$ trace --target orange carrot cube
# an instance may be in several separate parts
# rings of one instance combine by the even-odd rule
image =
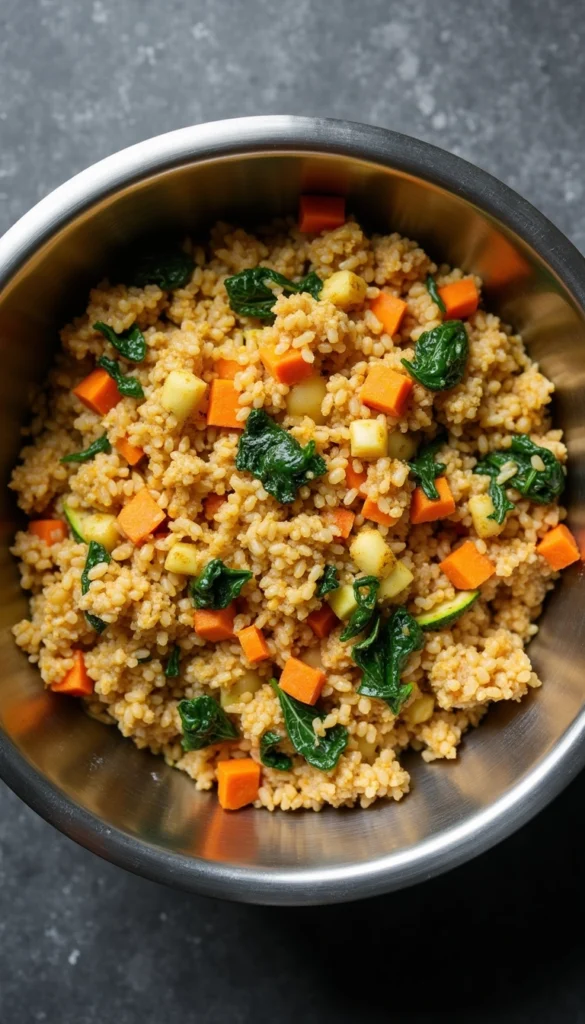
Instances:
[[[411,378],[382,364],[376,364],[369,369],[368,375],[360,393],[360,398],[364,405],[370,408],[398,418],[404,415],[413,387],[413,382]]]
[[[257,800],[260,782],[260,765],[251,758],[242,758],[222,761],[218,763],[216,771],[218,784],[218,800],[223,810],[237,810],[248,804],[253,803]]]
[[[308,616],[306,620],[307,624],[318,638],[323,639],[335,628],[339,621],[329,604],[324,602],[319,609],[312,611]]]
[[[574,536],[564,524],[559,524],[548,532],[536,547],[536,551],[546,559],[555,571],[561,570],[580,559],[580,553]]]
[[[331,525],[335,527],[338,532],[341,539],[347,539],[351,532],[355,518],[355,514],[346,508],[339,507],[325,511],[325,518]]]
[[[219,379],[228,380],[233,380],[237,374],[243,367],[235,360],[221,358],[215,362],[215,370],[217,371]]]
[[[144,450],[131,444],[125,437],[119,439],[115,442],[115,446],[118,452],[125,458],[129,465],[133,466],[139,463],[145,454]]]
[[[280,355],[276,355],[273,348],[266,346],[260,349],[260,357],[267,371],[280,383],[291,386],[309,378],[314,375],[314,367],[303,358],[299,350],[291,349]]]
[[[358,472],[354,471],[352,459],[350,459],[345,471],[346,482],[349,489],[356,489],[361,496],[365,496],[363,488],[367,478],[367,471]]]
[[[194,624],[195,632],[203,639],[210,642],[218,642],[234,638],[234,632],[233,628],[236,611],[234,601],[224,609],[197,609],[194,614]]]
[[[50,519],[46,520],[34,520],[29,523],[29,532],[34,535],[39,537],[44,540],[47,545],[50,546],[63,540],[68,536],[67,524],[63,520],[55,519]]]
[[[236,633],[239,640],[246,658],[251,664],[256,664],[271,657],[270,652],[264,636],[262,630],[252,625]]]
[[[326,679],[325,673],[308,665],[296,658],[292,657],[287,660],[279,681],[279,685],[282,690],[305,704],[314,705],[319,697]]]
[[[74,653],[74,662],[73,666],[66,674],[60,682],[54,683],[50,687],[53,692],[62,693],[72,696],[88,696],[92,694],[94,689],[94,684],[87,672],[82,651],[76,650]]]
[[[210,426],[221,427],[232,430],[243,430],[245,425],[243,421],[237,419],[237,414],[240,409],[239,400],[239,393],[231,380],[218,379],[211,381],[209,404],[206,423]]]
[[[438,289],[438,293],[445,306],[445,317],[450,318],[464,318],[469,316],[477,310],[479,302],[479,293],[475,282],[471,277],[450,283]]]
[[[367,519],[381,525],[389,527],[394,526],[399,520],[399,516],[398,518],[382,511],[374,500],[367,496],[362,507],[362,515]]]
[[[73,392],[88,409],[101,415],[105,415],[123,398],[115,382],[102,367],[95,369],[74,388]]]
[[[139,543],[156,530],[157,526],[165,519],[165,513],[158,505],[151,495],[147,488],[142,488],[122,509],[116,520],[124,535],[135,544]]]
[[[473,590],[480,586],[495,573],[495,566],[487,556],[479,552],[473,542],[469,540],[464,542],[461,546],[453,551],[440,563],[440,567],[450,581],[456,588],[464,590]]]
[[[412,496],[410,511],[410,517],[412,525],[418,525],[447,517],[455,511],[456,506],[446,477],[437,477],[434,482],[440,497],[436,500],[428,499],[421,487],[416,487]]]
[[[376,299],[374,299],[370,305],[370,309],[383,326],[386,333],[392,337],[399,329],[407,308],[407,303],[400,299],[388,293],[381,292]]]
[[[225,495],[214,494],[210,494],[204,499],[203,503],[204,515],[207,520],[213,520],[215,515],[219,509],[227,499]]]
[[[316,234],[325,231],[330,231],[344,224],[346,219],[345,208],[345,198],[336,196],[310,195],[301,195],[299,202],[299,230],[304,233]]]

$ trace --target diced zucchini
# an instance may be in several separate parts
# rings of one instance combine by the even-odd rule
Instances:
[[[324,424],[324,417],[321,411],[321,406],[326,393],[326,382],[322,377],[316,375],[293,386],[286,397],[287,413],[292,416],[308,416],[317,424]]]
[[[388,441],[388,430],[385,424],[376,419],[354,420],[350,425],[350,440],[352,457],[369,460],[380,458],[387,455]]]
[[[430,719],[434,713],[435,703],[433,695],[429,694],[421,694],[421,696],[416,698],[403,712],[402,716],[409,725],[413,726],[421,724]]]
[[[83,525],[84,513],[81,512],[71,507],[64,501],[63,507],[63,511],[72,533],[75,540],[79,542],[86,543],[87,541],[83,531]]]
[[[478,537],[484,539],[500,534],[504,528],[505,522],[500,524],[494,519],[488,518],[494,511],[494,507],[493,502],[489,494],[474,495],[469,499],[468,504],[474,527]]]
[[[198,408],[207,389],[207,384],[188,370],[172,370],[167,377],[162,389],[161,403],[166,410],[174,414],[179,421],[183,421]]]
[[[411,460],[415,455],[418,445],[419,439],[416,434],[408,433],[403,433],[398,430],[395,430],[390,433],[388,440],[388,455],[392,458],[407,461]]]
[[[357,737],[357,747],[362,755],[362,759],[367,763],[372,763],[376,755],[376,742],[370,742],[364,737]]]
[[[362,529],[353,540],[350,546],[351,557],[357,566],[367,575],[373,575],[381,579],[387,577],[392,571],[396,563],[395,555],[385,541],[377,529]]]
[[[220,703],[223,709],[227,709],[231,706],[238,704],[244,694],[250,693],[252,695],[260,689],[263,684],[263,680],[257,673],[252,670],[248,670],[227,690],[222,688],[220,696]]]
[[[164,565],[165,569],[175,573],[196,576],[200,573],[202,566],[202,556],[199,550],[194,544],[186,542],[177,542],[170,549],[167,555]]]
[[[382,580],[378,592],[378,601],[383,603],[392,599],[408,587],[414,578],[412,571],[399,560],[397,560],[393,569],[386,578]]]
[[[82,516],[82,524],[83,536],[87,542],[94,541],[102,545],[109,552],[121,542],[122,538],[116,523],[116,517],[112,515],[104,513],[90,513]]]
[[[365,299],[368,286],[364,279],[351,271],[345,270],[335,272],[325,281],[319,299],[329,301],[341,309],[346,311],[361,306]]]
[[[352,585],[346,584],[341,586],[336,590],[327,595],[326,599],[337,617],[342,620],[348,619],[357,607],[357,603]]]
[[[425,630],[436,630],[451,624],[472,606],[479,596],[480,590],[460,591],[454,599],[442,602],[431,611],[415,617],[418,624]]]

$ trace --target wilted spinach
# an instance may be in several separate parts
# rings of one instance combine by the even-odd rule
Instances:
[[[380,580],[374,576],[365,576],[354,580],[353,587],[355,598],[358,606],[351,616],[347,625],[340,636],[340,640],[344,642],[356,636],[366,628],[375,613],[377,593],[380,585]]]
[[[400,676],[409,656],[412,652],[422,648],[424,641],[422,629],[405,608],[399,607],[385,622],[378,618],[374,627],[367,638],[354,645],[351,651],[353,659],[363,673],[358,692],[367,696],[384,700],[390,707],[394,714],[398,714],[401,706],[413,690],[410,684],[401,685]]]
[[[322,771],[329,771],[335,767],[348,742],[348,730],[343,726],[338,724],[327,730],[325,736],[319,737],[314,733],[313,722],[315,718],[325,719],[326,715],[312,706],[304,704],[284,692],[273,678],[270,682],[278,697],[282,711],[288,736],[294,748],[311,765]]]
[[[434,480],[444,472],[446,468],[445,464],[433,461],[436,452],[445,442],[447,437],[446,432],[441,431],[434,440],[420,448],[415,459],[408,463],[411,472],[418,481],[426,497],[430,500],[438,500],[439,496]]]
[[[280,771],[290,771],[293,765],[292,758],[279,750],[277,745],[282,741],[282,737],[277,733],[273,731],[267,731],[262,737],[260,743],[260,760],[264,766]]]
[[[304,447],[286,430],[282,428],[261,409],[253,409],[248,416],[243,434],[240,439],[236,459],[236,469],[247,471],[260,480],[268,493],[284,504],[294,502],[299,488],[311,480],[324,474],[326,469],[325,460],[315,452],[315,442],[311,441]]]
[[[60,459],[60,463],[84,463],[94,458],[97,454],[103,452],[108,454],[111,450],[111,445],[105,432],[93,442],[84,450],[66,455]]]
[[[446,312],[446,307],[440,295],[434,278],[429,274],[426,279],[426,287],[432,299],[436,304],[441,312]]]
[[[135,363],[141,362],[146,355],[147,347],[145,339],[142,333],[136,324],[135,324],[128,329],[118,334],[109,326],[103,322],[99,321],[93,324],[95,330],[98,330],[124,358]]]
[[[464,324],[458,320],[450,320],[422,334],[416,343],[414,362],[406,359],[401,360],[411,375],[425,387],[434,391],[451,389],[461,381],[465,372],[469,349],[468,337]]]
[[[199,750],[218,742],[237,738],[238,734],[235,726],[215,699],[207,695],[202,695],[196,698],[180,700],[177,708],[182,722],[183,734],[181,744],[185,752]]]
[[[181,648],[177,645],[175,645],[172,650],[169,656],[164,669],[164,673],[167,678],[175,678],[179,676],[180,672],[180,668]]]
[[[323,283],[316,273],[312,272],[298,282],[294,282],[270,268],[260,266],[247,269],[225,279],[225,285],[231,309],[238,314],[271,321],[273,317],[273,309],[276,299],[275,293],[265,282],[270,281],[282,288],[285,295],[303,292],[307,292],[315,298],[319,297]]]
[[[338,589],[339,585],[338,576],[338,571],[336,567],[332,565],[325,565],[323,574],[320,579],[316,591],[317,597],[322,598],[328,593]]]
[[[533,442],[528,435],[519,434],[514,436],[509,448],[490,453],[475,466],[473,472],[480,475],[486,475],[491,478],[489,492],[494,504],[494,512],[489,517],[501,524],[504,520],[506,512],[514,508],[514,504],[506,497],[505,486],[512,487],[537,504],[548,504],[554,502],[563,492],[565,485],[565,477],[561,463],[549,449],[540,446]],[[504,466],[513,462],[517,468],[517,472],[503,484],[498,483],[497,479]],[[541,460],[544,466],[543,470],[534,468],[531,461],[535,456]]]
[[[253,576],[252,571],[232,569],[228,567],[219,559],[212,559],[197,577],[192,580],[189,589],[190,596],[195,606],[200,609],[224,609],[239,595],[242,588]]]
[[[127,397],[138,398],[145,398],[144,393],[141,385],[138,379],[132,376],[123,374],[120,369],[118,362],[103,355],[98,361],[98,366],[102,367],[112,378],[115,382],[121,394]]]
[[[190,280],[194,266],[192,258],[182,251],[144,254],[136,264],[132,279],[135,285],[141,287],[154,283],[158,285],[161,289],[168,290],[184,287]]]
[[[111,559],[109,552],[99,542],[91,541],[88,548],[88,552],[85,565],[81,577],[81,589],[82,595],[86,595],[90,588],[89,572],[93,567],[102,562],[109,563]],[[90,612],[86,612],[85,617],[90,626],[100,635],[107,627],[107,623],[97,616]]]

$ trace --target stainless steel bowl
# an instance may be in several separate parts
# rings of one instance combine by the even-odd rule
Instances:
[[[9,548],[17,517],[6,492],[2,512],[1,594],[0,769],[4,780],[37,812],[90,850],[140,874],[201,893],[260,903],[301,904],[349,900],[395,889],[441,872],[488,848],[525,822],[565,786],[585,760],[583,695],[585,688],[584,583],[580,569],[569,569],[549,602],[530,653],[545,686],[520,705],[495,708],[481,728],[467,736],[458,762],[426,764],[412,757],[412,793],[400,803],[363,810],[296,814],[220,811],[214,795],[197,793],[191,780],[84,715],[76,703],[44,691],[37,674],[13,644],[9,627],[27,611]],[[83,307],[84,292],[108,266],[118,248],[144,232],[177,228],[202,233],[216,218],[255,221],[295,210],[300,191],[330,191],[347,195],[349,209],[376,231],[398,230],[419,241],[434,256],[478,273],[484,278],[486,304],[522,331],[532,354],[556,384],[556,422],[565,429],[570,451],[569,522],[585,538],[585,262],[565,237],[532,207],[489,175],[427,144],[387,131],[363,125],[307,118],[259,117],[209,124],[170,133],[118,153],[69,180],[26,215],[0,240],[1,468],[6,479],[20,447],[19,427],[26,421],[29,383],[42,378],[51,359],[60,323]]]

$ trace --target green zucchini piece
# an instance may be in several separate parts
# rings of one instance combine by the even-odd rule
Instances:
[[[454,599],[443,602],[431,611],[415,617],[417,622],[423,630],[436,630],[450,625],[474,604],[479,595],[479,590],[459,592]]]
[[[88,542],[86,538],[83,534],[83,520],[84,516],[76,510],[64,503],[63,506],[63,511],[74,538],[78,542],[86,543]]]

